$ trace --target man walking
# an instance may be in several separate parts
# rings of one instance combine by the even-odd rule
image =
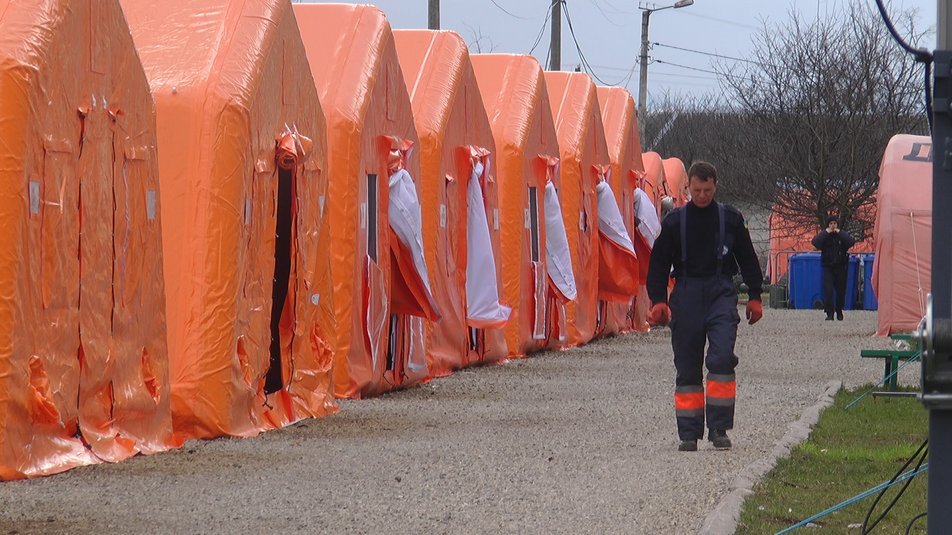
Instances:
[[[736,208],[713,201],[717,185],[717,174],[714,166],[706,162],[696,162],[689,168],[689,190],[692,200],[683,207],[673,211],[663,220],[661,232],[651,254],[646,288],[652,305],[647,318],[651,325],[670,325],[676,375],[675,410],[681,451],[697,451],[697,440],[703,438],[706,414],[709,439],[716,449],[730,449],[732,444],[726,432],[733,428],[736,387],[734,371],[738,361],[734,351],[739,319],[737,294],[732,278],[739,270],[750,292],[745,314],[751,325],[761,319],[763,312],[761,300],[763,277],[743,216]],[[672,267],[675,284],[669,300],[667,291],[669,274]],[[706,364],[708,371],[706,392],[703,383],[705,341],[707,345]]]
[[[855,243],[855,239],[846,232],[838,229],[838,217],[829,215],[826,219],[826,229],[822,231],[813,238],[812,243],[815,248],[821,251],[821,263],[823,275],[824,307],[826,314],[826,320],[833,320],[835,311],[837,320],[844,320],[843,311],[845,299],[849,255],[848,251]]]

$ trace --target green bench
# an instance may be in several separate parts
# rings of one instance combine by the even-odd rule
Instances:
[[[862,349],[860,355],[863,358],[880,358],[884,360],[884,372],[883,381],[889,390],[895,390],[897,383],[897,376],[892,374],[898,369],[900,361],[906,361],[919,357],[918,343],[915,335],[906,333],[896,333],[890,336],[890,338],[897,341],[906,342],[910,349]]]

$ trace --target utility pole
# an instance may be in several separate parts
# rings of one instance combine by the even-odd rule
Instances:
[[[551,7],[551,19],[550,58],[548,69],[550,71],[561,71],[561,5],[564,0],[553,0]]]
[[[652,10],[646,9],[642,11],[642,30],[640,64],[640,73],[639,90],[638,111],[639,139],[645,140],[645,129],[647,96],[648,54],[648,50],[649,42],[648,38],[649,18]]]
[[[429,0],[428,5],[428,30],[440,30],[440,0]]]
[[[920,349],[922,353],[922,378],[920,399],[929,411],[929,454],[927,515],[928,535],[947,534],[952,527],[952,508],[949,501],[952,496],[952,212],[949,207],[952,200],[952,99],[952,0],[937,0],[937,49],[934,53],[933,172],[932,225],[932,269],[930,303],[927,309],[924,328],[920,328]]]
[[[645,138],[645,129],[647,98],[648,54],[649,41],[648,37],[649,19],[652,12],[668,9],[679,9],[693,5],[694,0],[678,0],[672,4],[661,7],[648,7],[652,4],[645,3],[638,5],[642,12],[642,24],[640,66],[640,75],[638,109],[639,138],[644,142]],[[643,144],[643,149],[648,148]]]

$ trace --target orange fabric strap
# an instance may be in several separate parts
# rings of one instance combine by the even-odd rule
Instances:
[[[709,378],[707,382],[707,396],[711,398],[717,398],[732,399],[736,397],[736,382],[734,381],[725,382],[715,381]]]
[[[703,409],[705,402],[704,394],[701,390],[697,392],[675,392],[675,410],[682,410]]]

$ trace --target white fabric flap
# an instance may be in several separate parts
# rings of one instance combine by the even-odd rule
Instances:
[[[498,288],[496,267],[480,180],[481,165],[477,164],[470,178],[467,190],[467,251],[468,261],[466,271],[467,318],[493,322],[508,320],[512,308],[500,304],[498,298]]]
[[[546,184],[544,201],[546,240],[546,251],[547,271],[554,284],[565,297],[571,300],[575,299],[577,294],[575,281],[573,272],[571,255],[567,240],[567,236],[557,192],[552,182]]]
[[[433,302],[424,255],[424,249],[422,237],[422,220],[421,209],[415,185],[410,175],[404,168],[393,174],[389,180],[389,222],[396,235],[412,254],[414,265],[425,287],[429,301]]]
[[[649,196],[640,188],[636,188],[634,202],[635,216],[638,222],[637,229],[646,240],[649,246],[653,247],[655,241],[661,230],[661,224],[657,214],[656,208],[652,203]]]
[[[596,185],[599,231],[614,243],[634,254],[634,246],[626,228],[620,211],[616,202],[614,194],[608,182],[602,181]]]

